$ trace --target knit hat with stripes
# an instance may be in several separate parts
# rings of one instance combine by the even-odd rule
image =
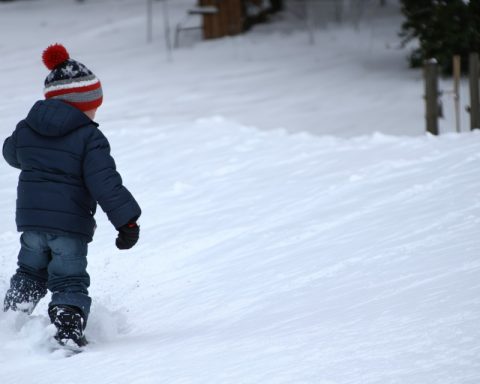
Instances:
[[[98,108],[102,104],[103,98],[103,94],[101,84],[98,78],[84,65],[70,58],[69,54],[63,45],[59,44],[55,44],[50,46],[43,52],[42,59],[47,68],[52,70],[45,80],[44,94],[46,99],[59,99],[83,111],[86,111]]]

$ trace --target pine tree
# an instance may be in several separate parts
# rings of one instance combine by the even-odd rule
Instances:
[[[480,47],[480,0],[472,0],[468,1],[460,0],[402,0],[402,11],[407,19],[402,25],[402,30],[400,34],[405,44],[413,39],[418,39],[419,47],[411,53],[409,59],[412,67],[422,66],[425,59],[436,58],[444,73],[451,73],[452,57],[457,54],[462,57],[463,67],[465,69],[469,52],[478,51]]]
[[[480,53],[480,0],[470,0],[468,3],[468,15],[469,19],[468,26],[468,30],[469,40],[471,45],[470,48],[472,52]]]

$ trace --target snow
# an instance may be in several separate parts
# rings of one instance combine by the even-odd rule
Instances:
[[[396,36],[401,20],[395,3],[379,9],[371,3],[367,19],[357,30],[347,24],[317,30],[313,47],[305,30],[287,13],[274,23],[256,28],[245,36],[200,43],[195,34],[182,37],[183,44],[168,60],[163,41],[160,12],[156,20],[153,44],[146,44],[145,5],[133,0],[91,0],[81,4],[71,1],[45,0],[0,3],[0,30],[5,38],[0,41],[0,134],[5,138],[41,94],[47,71],[40,62],[41,50],[54,41],[65,44],[73,57],[85,63],[102,81],[106,99],[96,118],[109,139],[122,177],[143,208],[140,243],[128,253],[114,248],[115,231],[101,211],[96,215],[99,227],[88,253],[94,303],[86,334],[90,342],[84,353],[66,358],[62,352],[51,352],[52,327],[46,313],[48,298],[44,299],[31,316],[0,312],[0,380],[2,384],[159,383],[304,383],[308,384],[387,383],[478,383],[480,379],[480,281],[478,229],[480,225],[479,132],[467,132],[467,114],[462,115],[463,134],[454,133],[453,102],[444,99],[446,119],[441,121],[442,136],[425,135],[421,72],[406,69],[405,50],[399,50]],[[19,247],[14,221],[17,171],[1,163],[0,206],[4,226],[0,231],[0,295],[6,291]],[[193,1],[170,1],[172,23],[181,20]],[[462,103],[468,102],[464,79]],[[451,80],[442,80],[442,88],[447,89]]]

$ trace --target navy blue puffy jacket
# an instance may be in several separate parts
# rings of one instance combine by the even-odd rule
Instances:
[[[11,166],[21,169],[17,194],[16,223],[19,231],[36,230],[53,233],[75,235],[91,241],[95,227],[94,216],[98,202],[107,215],[112,224],[117,228],[139,217],[141,213],[140,207],[131,194],[122,184],[122,180],[111,157],[109,143],[96,124],[81,111],[61,101],[50,99],[36,102],[25,120],[20,121],[12,135],[5,140],[3,147],[3,156]]]

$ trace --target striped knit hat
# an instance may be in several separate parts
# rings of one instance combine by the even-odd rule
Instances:
[[[42,59],[47,68],[52,70],[45,80],[44,94],[46,99],[59,99],[83,111],[86,111],[98,108],[102,104],[103,94],[101,84],[98,78],[84,65],[70,58],[69,54],[63,45],[55,44],[50,46],[43,52]]]

